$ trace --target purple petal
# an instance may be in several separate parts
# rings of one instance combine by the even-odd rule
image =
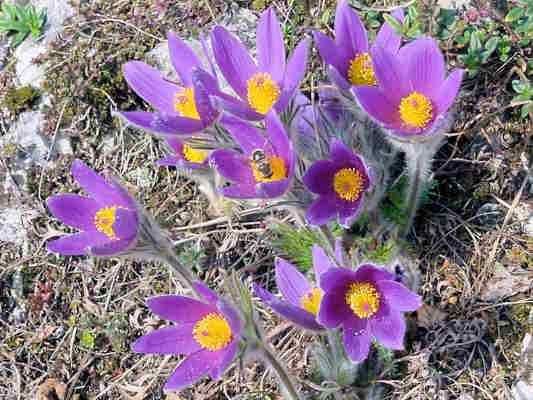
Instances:
[[[211,165],[225,178],[233,182],[251,185],[255,185],[255,179],[249,162],[247,158],[241,154],[233,150],[225,149],[219,149],[212,152],[209,159]]]
[[[374,68],[374,72],[382,92],[389,100],[392,105],[399,105],[401,99],[409,94],[413,90],[409,83],[406,64],[400,62],[400,58],[396,54],[379,47],[374,46],[371,51],[371,55]]]
[[[339,288],[347,287],[351,282],[357,281],[357,277],[355,272],[347,268],[333,268],[335,269],[330,269],[320,276],[320,286],[325,292],[334,291],[343,291]]]
[[[83,232],[65,236],[47,243],[47,247],[48,251],[65,255],[88,255],[90,251],[91,246],[98,244],[108,243],[110,239],[105,234],[98,232]]]
[[[400,312],[396,311],[391,311],[388,315],[378,318],[371,319],[369,323],[371,332],[378,342],[385,347],[391,349],[402,350],[404,347],[403,342],[406,329],[404,318]]]
[[[223,93],[218,93],[213,99],[217,107],[226,111],[231,114],[243,119],[251,121],[258,121],[263,119],[264,115],[257,112],[250,107],[248,103],[230,96]]]
[[[146,302],[147,307],[154,313],[163,319],[181,323],[195,323],[206,315],[212,312],[217,312],[215,307],[192,298],[174,295],[165,295],[148,299]]]
[[[163,390],[175,390],[182,389],[191,385],[205,375],[219,363],[223,353],[219,352],[212,352],[208,350],[203,350],[192,354],[183,360],[166,382]]]
[[[194,323],[180,325],[162,328],[156,330],[141,337],[134,342],[132,346],[132,350],[137,353],[166,355],[170,354],[181,355],[188,355],[200,351],[201,347],[195,339],[193,335]]]
[[[433,99],[437,107],[437,112],[440,114],[444,114],[451,106],[456,98],[462,82],[463,75],[465,71],[462,69],[457,69],[452,72],[436,92],[436,93]]]
[[[305,74],[308,55],[309,39],[306,38],[299,43],[293,52],[292,56],[289,58],[284,78],[282,93],[275,105],[276,112],[280,112],[284,110],[294,95],[302,80]]]
[[[260,18],[257,29],[257,58],[260,69],[269,73],[275,82],[281,82],[285,69],[285,49],[282,31],[278,20],[272,6],[263,12]]]
[[[390,96],[385,95],[379,87],[367,86],[355,86],[352,89],[360,105],[370,116],[373,119],[379,123],[388,127],[400,127],[401,125],[399,110],[399,105],[391,102]]]
[[[278,116],[275,112],[269,112],[265,118],[265,126],[268,133],[273,150],[274,153],[282,158],[289,167],[290,158],[290,154],[292,151],[291,145],[286,131]]]
[[[221,194],[226,197],[230,198],[243,199],[254,199],[261,198],[257,191],[256,185],[245,184],[243,185],[233,185],[220,189]]]
[[[135,245],[135,238],[130,238],[128,239],[119,240],[115,240],[99,245],[95,245],[92,247],[90,249],[89,255],[97,257],[109,257],[119,255]]]
[[[234,359],[238,351],[238,340],[233,340],[228,346],[221,351],[222,355],[219,361],[209,372],[210,377],[214,380],[218,380],[227,369],[231,363]]]
[[[194,99],[197,110],[202,122],[205,127],[211,125],[218,117],[220,113],[214,106],[209,94],[219,93],[218,82],[210,74],[201,69],[195,68],[192,74],[193,87],[194,93]]]
[[[346,0],[340,0],[336,10],[335,23],[335,38],[340,52],[348,55],[352,59],[358,54],[368,52],[368,40],[366,30],[359,16],[350,6]]]
[[[264,149],[266,141],[265,137],[260,132],[257,128],[242,120],[234,117],[225,115],[221,118],[221,123],[230,133],[233,138],[241,148],[246,155],[249,156],[257,149]]]
[[[399,49],[401,41],[401,36],[397,34],[395,30],[388,24],[390,23],[385,22],[380,29],[378,33],[374,42],[374,46],[382,47],[391,52],[397,52]],[[397,9],[390,14],[398,21],[403,23],[404,19],[404,13],[402,8]]]
[[[211,304],[216,304],[219,300],[219,296],[211,289],[205,284],[203,282],[199,281],[195,281],[193,284],[194,289],[202,296],[204,300]]]
[[[118,208],[115,213],[115,220],[112,227],[118,239],[132,239],[137,236],[138,228],[138,216],[137,211],[130,210],[126,209]]]
[[[344,298],[345,294],[343,290],[338,292],[326,292],[322,298],[317,318],[317,321],[324,326],[328,328],[335,328],[345,321],[349,319],[353,316],[353,313],[347,304]]]
[[[363,196],[361,196],[355,201],[349,202],[342,200],[344,206],[338,207],[339,223],[345,227],[350,227],[354,223],[358,216],[361,210],[361,206],[363,201]],[[346,203],[349,203],[349,206],[346,206]]]
[[[333,193],[333,180],[335,173],[337,173],[339,169],[335,163],[329,160],[318,160],[310,166],[303,177],[303,181],[305,185],[311,192],[324,195]]]
[[[47,198],[47,206],[53,215],[67,225],[86,231],[93,231],[96,229],[94,223],[94,217],[96,213],[101,207],[95,200],[77,195],[73,194],[61,194]]]
[[[123,74],[129,86],[143,99],[159,111],[171,113],[175,112],[174,103],[175,95],[179,88],[178,86],[163,79],[161,73],[156,69],[143,62],[137,61],[130,61],[123,66]]]
[[[386,299],[391,308],[398,311],[416,311],[422,304],[422,298],[398,282],[387,280],[382,281],[378,281],[377,286],[380,292]]]
[[[281,258],[276,258],[275,263],[275,276],[277,285],[284,298],[295,306],[300,307],[303,296],[309,293],[312,287],[307,279],[303,274],[299,272],[297,268],[288,262]]]
[[[351,317],[344,323],[343,340],[347,355],[355,362],[361,362],[367,358],[369,352],[371,340],[367,324],[367,320],[355,317]]]
[[[370,264],[365,264],[360,266],[355,272],[355,280],[360,281],[370,282],[375,284],[379,281],[390,280],[395,280],[395,275],[388,272],[380,268],[378,268]]]
[[[262,183],[257,184],[257,191],[259,198],[263,198],[268,199],[279,197],[283,195],[288,190],[291,180],[288,178],[272,182]]]
[[[134,111],[132,112],[120,112],[118,113],[130,123],[138,128],[157,134],[170,135],[190,135],[194,133],[199,132],[205,127],[202,121],[190,118],[182,117],[176,114],[170,114]]]
[[[224,316],[230,326],[232,333],[234,337],[239,337],[241,332],[242,325],[240,316],[236,309],[230,303],[223,299],[222,299],[217,303],[217,307]]]
[[[159,166],[165,166],[174,167],[177,165],[178,159],[177,157],[173,156],[168,156],[156,161],[156,164]]]
[[[320,54],[325,63],[334,66],[338,70],[340,69],[339,62],[339,56],[337,47],[334,41],[329,37],[323,33],[319,31],[313,32],[313,37],[317,47]]]
[[[169,32],[167,36],[170,59],[174,68],[178,74],[181,81],[184,86],[191,87],[192,85],[191,72],[194,67],[200,67],[201,64],[196,55],[188,45],[173,32]]]
[[[317,282],[320,282],[320,277],[327,271],[332,268],[336,268],[336,266],[326,254],[324,250],[318,245],[314,244],[312,248],[313,263],[315,274],[315,278]]]
[[[247,98],[247,81],[253,74],[257,72],[257,67],[246,49],[238,39],[237,39],[225,29],[220,26],[216,26],[213,30],[211,35],[212,39],[212,45],[215,58],[226,80],[240,97]]]
[[[325,195],[327,196],[322,195],[311,204],[308,208],[306,215],[306,219],[309,224],[317,226],[323,225],[327,223],[336,217],[337,212],[335,198],[332,196]]]
[[[341,73],[338,69],[332,66],[329,66],[327,71],[329,79],[339,88],[344,91],[348,91],[352,86],[350,82],[346,78],[345,74]],[[347,70],[347,66],[345,69]]]

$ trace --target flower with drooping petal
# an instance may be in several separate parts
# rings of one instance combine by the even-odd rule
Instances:
[[[216,149],[210,156],[210,161],[213,167],[225,178],[235,184],[221,189],[221,193],[225,196],[231,198],[249,199],[260,198],[266,199],[278,197],[284,194],[288,189],[294,174],[295,164],[295,155],[292,145],[282,124],[277,115],[272,112],[266,116],[265,121],[266,130],[265,134],[248,123],[237,118],[229,116],[224,116],[221,123],[229,132],[243,152],[239,152],[229,149]]]
[[[173,82],[164,77],[158,70],[141,61],[130,61],[123,66],[124,76],[128,84],[136,93],[153,107],[157,111],[153,112],[136,111],[120,113],[127,121],[136,126],[155,133],[166,135],[173,135],[178,134],[189,135],[201,131],[212,124],[220,113],[213,107],[209,98],[209,93],[218,91],[218,82],[213,76],[202,70],[201,62],[187,44],[173,33],[168,32],[168,43],[171,61],[180,81]]]
[[[47,198],[47,206],[53,215],[64,223],[82,231],[48,242],[47,247],[49,251],[65,255],[84,255],[107,256],[117,255],[135,247],[138,235],[139,215],[135,200],[115,181],[105,179],[79,160],[75,160],[72,165],[71,172],[74,178],[91,197],[87,197],[74,194],[60,194]]]
[[[178,390],[189,386],[207,374],[213,379],[219,379],[237,354],[241,328],[241,321],[236,311],[215,293],[202,283],[196,281],[194,285],[197,292],[203,297],[203,301],[187,297],[175,295],[158,296],[147,300],[146,304],[151,311],[160,317],[178,323],[177,325],[161,328],[139,338],[132,346],[134,352],[147,354],[172,355],[182,355],[186,356],[166,382],[164,390]]]
[[[186,143],[174,138],[168,138],[166,141],[168,145],[172,150],[175,153],[157,161],[157,164],[161,166],[169,166],[193,170],[197,169],[208,168],[208,161],[209,153],[207,150],[197,149]]]
[[[446,69],[443,55],[434,39],[430,38],[419,38],[404,46],[396,53],[377,48],[372,51],[375,72],[379,87],[357,87],[353,89],[357,99],[362,107],[373,119],[397,136],[407,137],[435,134],[445,121],[447,112],[457,96],[461,83],[464,70],[456,69],[446,78]]]
[[[342,325],[344,346],[349,357],[356,362],[361,362],[367,357],[372,337],[386,348],[400,350],[404,348],[403,342],[406,329],[403,312],[414,311],[421,306],[421,297],[417,295],[401,284],[395,281],[395,275],[369,264],[360,266],[356,271],[345,268],[338,268],[330,269],[321,276],[320,287],[324,293],[318,315],[318,321],[324,326],[332,329]]]
[[[306,329],[313,331],[320,331],[325,329],[316,320],[320,305],[322,296],[322,290],[308,279],[294,266],[281,258],[277,258],[275,262],[275,276],[277,286],[284,299],[279,299],[255,283],[253,292],[277,313],[292,322]],[[323,249],[315,244],[312,249],[314,271],[316,282],[319,282],[320,276],[331,268],[335,268],[335,266],[325,253]]]
[[[219,104],[229,112],[244,119],[255,120],[260,120],[273,108],[278,112],[283,111],[290,101],[304,76],[307,59],[308,47],[308,39],[302,40],[296,47],[292,55],[286,64],[285,47],[280,24],[272,7],[262,13],[257,30],[257,63],[252,59],[247,50],[239,40],[222,27],[216,26],[212,33],[212,45],[215,59],[223,75],[240,99],[222,94],[218,96]]]
[[[343,89],[348,89],[352,86],[373,85],[377,83],[373,65],[373,59],[371,55],[371,49],[378,47],[383,47],[394,53],[399,49],[401,38],[388,23],[384,23],[378,33],[374,43],[370,48],[368,40],[367,32],[359,16],[350,6],[346,0],[341,0],[338,4],[335,17],[335,42],[323,33],[318,31],[314,33],[314,38],[321,56],[330,67],[331,76],[336,84]],[[397,9],[391,15],[402,23],[404,16],[402,9]]]
[[[357,215],[361,208],[365,192],[369,190],[372,182],[367,167],[362,159],[339,140],[335,138],[330,145],[330,160],[319,160],[310,166],[303,178],[304,184],[310,191],[320,196],[309,206],[306,216],[308,222],[313,225],[322,225],[327,223],[338,216],[341,224],[350,225]]]

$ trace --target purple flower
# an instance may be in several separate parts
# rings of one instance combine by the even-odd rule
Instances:
[[[253,60],[242,43],[221,26],[215,27],[211,35],[214,55],[223,75],[240,99],[222,94],[218,96],[220,105],[230,112],[244,119],[255,120],[261,119],[273,108],[278,112],[284,111],[304,76],[307,59],[308,47],[308,40],[304,39],[297,46],[286,64],[285,49],[281,27],[272,7],[268,9],[262,13],[257,30],[257,65]]]
[[[310,281],[294,266],[281,258],[277,258],[275,262],[275,272],[276,284],[283,296],[283,300],[278,299],[271,293],[267,291],[258,285],[254,285],[254,292],[260,298],[276,312],[285,318],[298,325],[306,329],[313,331],[320,331],[324,329],[316,320],[322,297],[322,290]],[[323,273],[335,266],[327,256],[322,248],[314,244],[312,250],[315,279],[318,282]]]
[[[173,82],[163,77],[158,70],[140,61],[133,61],[126,63],[123,67],[124,76],[129,86],[156,110],[155,112],[147,112],[137,111],[120,113],[128,122],[143,129],[157,133],[169,135],[178,134],[192,134],[200,131],[213,123],[218,116],[218,111],[214,109],[209,99],[209,93],[218,91],[218,84],[215,78],[201,69],[201,63],[189,46],[174,34],[169,31],[168,36],[168,43],[171,61],[181,82]]]
[[[379,87],[357,87],[353,89],[357,99],[361,105],[372,118],[395,134],[401,136],[408,136],[429,135],[436,132],[445,119],[445,114],[453,103],[460,87],[464,70],[456,69],[446,78],[445,64],[443,55],[440,50],[436,41],[430,38],[420,38],[404,46],[396,53],[377,48],[373,50],[372,55],[376,77],[379,83]]]
[[[92,197],[86,197],[73,194],[61,194],[47,198],[47,205],[52,214],[66,224],[82,231],[47,243],[47,247],[49,251],[66,255],[84,255],[107,256],[119,254],[135,246],[138,231],[139,217],[135,200],[115,181],[105,179],[96,173],[79,160],[75,160],[72,165],[71,172],[74,178]]]
[[[213,379],[219,379],[237,354],[241,328],[241,322],[236,311],[205,285],[199,282],[194,282],[195,289],[202,295],[204,302],[192,298],[174,295],[159,296],[149,299],[146,303],[149,309],[161,318],[177,322],[178,325],[161,328],[141,337],[131,346],[136,353],[167,355],[182,355],[186,356],[167,381],[164,390],[177,390],[189,386],[207,374]]]
[[[364,193],[371,187],[371,179],[367,168],[361,158],[353,152],[339,140],[335,138],[330,145],[330,154],[331,160],[320,160],[311,165],[303,178],[304,184],[310,191],[320,196],[309,206],[306,216],[309,223],[313,225],[323,225],[338,216],[341,224],[348,225],[353,221],[361,207]]]
[[[332,77],[336,84],[343,89],[348,89],[352,86],[369,85],[376,85],[377,81],[374,73],[373,58],[370,52],[377,47],[383,47],[392,52],[398,51],[400,44],[401,38],[388,23],[384,23],[378,33],[375,42],[370,49],[366,30],[358,15],[350,6],[346,0],[341,0],[338,4],[335,17],[335,42],[321,32],[314,32],[314,38],[321,56],[327,64],[331,66]],[[391,15],[402,23],[404,16],[402,9],[397,9]]]
[[[220,174],[235,185],[220,189],[225,197],[246,199],[261,198],[267,199],[282,196],[288,189],[295,170],[295,156],[292,145],[282,124],[276,114],[272,112],[265,117],[266,135],[246,122],[231,116],[225,116],[221,123],[230,133],[242,150],[243,153],[228,149],[218,149],[211,154],[210,161]]]
[[[355,272],[345,268],[338,268],[330,269],[321,276],[320,286],[324,293],[318,316],[318,321],[327,328],[335,328],[342,324],[344,346],[349,357],[356,362],[362,361],[367,357],[372,337],[385,347],[392,349],[403,349],[403,341],[406,328],[402,312],[413,311],[421,307],[421,297],[417,295],[395,280],[395,276],[372,265],[361,265]]]
[[[157,164],[161,166],[169,166],[187,169],[195,169],[208,168],[208,162],[209,152],[201,149],[196,149],[189,145],[177,139],[169,138],[165,140],[172,150],[175,153],[157,161]]]

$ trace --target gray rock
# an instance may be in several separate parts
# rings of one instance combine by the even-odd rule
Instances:
[[[28,237],[27,227],[31,219],[36,215],[35,211],[25,209],[18,207],[14,208],[5,208],[0,211],[0,242],[8,243],[12,243],[18,246],[22,246]]]

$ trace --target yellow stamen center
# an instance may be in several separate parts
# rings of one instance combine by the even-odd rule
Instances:
[[[322,293],[321,289],[317,288],[313,288],[301,298],[301,305],[303,309],[316,316],[318,313],[320,304],[322,297]]]
[[[269,111],[280,96],[280,89],[276,83],[272,79],[271,75],[267,73],[255,73],[247,82],[247,98],[250,105],[257,113],[265,114]]]
[[[418,128],[424,128],[433,117],[433,107],[431,101],[421,93],[414,91],[408,96],[401,99],[399,107],[400,117],[404,123],[410,126]]]
[[[174,105],[175,110],[183,117],[199,120],[201,119],[196,107],[194,96],[194,92],[192,88],[184,88],[181,91],[175,94]]]
[[[359,318],[368,318],[374,315],[378,311],[380,304],[380,295],[374,286],[369,283],[357,282],[351,284],[345,295],[345,299],[346,303]]]
[[[363,190],[364,184],[364,178],[358,170],[354,168],[343,168],[334,175],[333,182],[334,189],[337,194],[341,199],[349,201],[356,201],[360,196]]]
[[[187,144],[184,144],[182,149],[183,155],[184,158],[188,161],[192,163],[196,163],[200,164],[204,162],[207,158],[209,154],[208,153],[207,151],[203,150],[196,149]]]
[[[281,157],[276,156],[272,156],[260,161],[251,161],[251,165],[253,174],[257,182],[261,182],[262,183],[278,181],[287,177],[287,171],[286,167],[285,162]]]
[[[361,53],[356,56],[350,63],[348,71],[348,78],[352,85],[365,85],[372,86],[378,84],[374,73],[371,56],[367,53]]]
[[[116,235],[113,229],[113,225],[116,219],[117,206],[112,206],[99,209],[96,213],[94,217],[94,224],[97,230],[103,233],[111,239],[115,239]]]
[[[196,323],[193,329],[193,337],[203,349],[207,349],[211,351],[216,351],[225,348],[230,342],[233,336],[230,326],[224,317],[218,313],[210,313]]]

